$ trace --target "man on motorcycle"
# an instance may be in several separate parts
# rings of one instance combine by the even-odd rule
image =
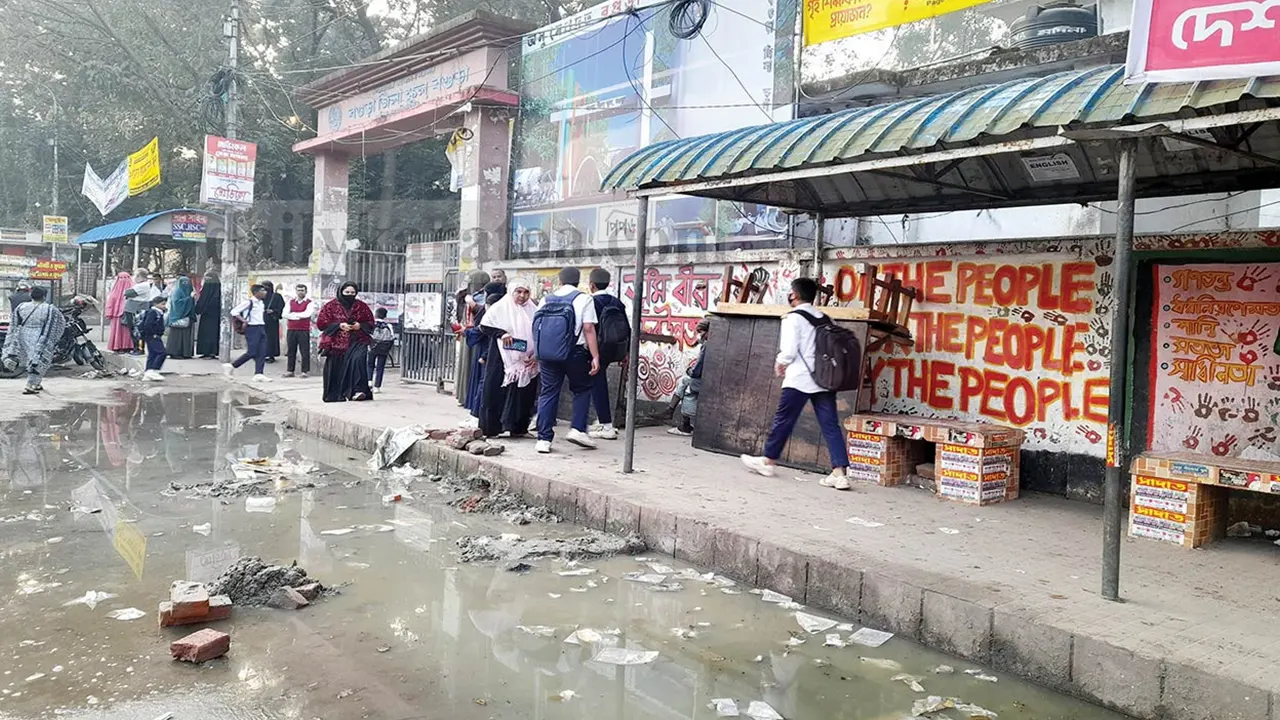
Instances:
[[[6,367],[11,369],[20,363],[28,374],[28,382],[23,394],[36,394],[42,390],[42,378],[50,366],[56,345],[63,336],[66,326],[65,317],[59,309],[46,302],[47,290],[42,287],[31,288],[31,300],[20,305],[13,312],[8,333],[0,357]]]

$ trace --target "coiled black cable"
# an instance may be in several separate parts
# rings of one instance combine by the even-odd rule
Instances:
[[[669,30],[674,37],[686,40],[691,39],[699,34],[705,25],[709,17],[711,4],[710,0],[676,0],[671,7],[669,19]]]

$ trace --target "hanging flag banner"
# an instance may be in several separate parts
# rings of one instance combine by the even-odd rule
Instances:
[[[90,165],[86,164],[84,177],[82,183],[82,194],[92,202],[100,213],[104,217],[121,204],[129,195],[128,161],[124,161],[117,168],[105,181],[94,172]]]
[[[927,19],[986,3],[992,0],[805,0],[803,22],[804,44],[808,46]]]
[[[1247,78],[1280,74],[1280,38],[1276,31],[1280,16],[1274,11],[1280,4],[1272,0],[1228,2],[1220,0],[1134,0],[1126,72],[1126,83],[1153,82],[1179,82]]]
[[[43,228],[42,237],[43,241],[49,243],[67,243],[69,239],[68,226],[68,218],[64,216],[56,216],[46,215],[42,217],[42,224]]]
[[[201,188],[201,203],[246,207],[253,205],[254,195],[254,181],[256,166],[256,144],[209,135],[205,139]]]
[[[128,156],[128,196],[135,196],[145,192],[159,185],[161,181],[161,175],[158,138],[155,138],[140,150]]]

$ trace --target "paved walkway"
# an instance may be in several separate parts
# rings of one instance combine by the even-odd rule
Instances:
[[[744,473],[735,458],[693,450],[688,440],[669,436],[657,427],[638,432],[636,475],[620,473],[622,442],[603,442],[600,451],[584,451],[559,441],[552,456],[536,456],[531,441],[512,442],[499,458],[465,459],[435,443],[420,443],[416,459],[482,469],[585,524],[616,529],[635,527],[660,549],[866,622],[1144,718],[1280,720],[1280,701],[1272,715],[1273,693],[1280,690],[1280,572],[1275,561],[1280,550],[1266,540],[1228,540],[1194,552],[1148,540],[1124,540],[1121,604],[1100,600],[1101,507],[1030,493],[1011,503],[976,509],[944,502],[921,490],[858,485],[853,493],[841,493],[818,486],[818,476],[783,469],[773,480]],[[352,446],[366,446],[384,427],[414,424],[451,428],[467,416],[451,398],[429,387],[403,384],[389,374],[385,392],[369,403],[323,404],[318,380],[278,380],[263,389],[291,402],[294,426]],[[198,374],[218,371],[212,362],[174,361],[165,370]],[[854,517],[882,525],[872,527],[848,522]]]

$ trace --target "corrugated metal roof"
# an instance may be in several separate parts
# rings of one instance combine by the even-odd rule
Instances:
[[[1005,136],[1022,129],[1115,125],[1126,119],[1150,120],[1231,103],[1245,98],[1280,99],[1280,77],[1186,83],[1124,85],[1124,66],[1113,65],[970,89],[949,95],[907,100],[793,121],[659,143],[633,153],[618,163],[603,181],[603,190],[629,189],[711,178],[729,178],[943,147],[971,144],[983,136]]]
[[[139,233],[148,222],[169,214],[181,212],[192,212],[205,213],[205,211],[188,208],[177,208],[114,222],[88,230],[75,239],[75,243],[79,245],[94,244],[127,238]]]

